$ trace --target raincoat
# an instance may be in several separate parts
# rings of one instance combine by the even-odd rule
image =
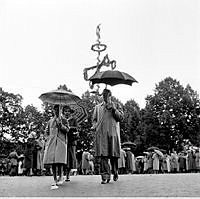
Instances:
[[[95,156],[114,157],[120,157],[120,147],[119,128],[118,123],[122,118],[122,113],[116,109],[114,110],[109,110],[105,107],[105,103],[104,102],[102,103],[97,105],[94,110],[93,117],[93,123],[95,123],[96,132],[95,139]]]
[[[61,128],[60,126],[59,128],[58,125],[56,117],[54,117],[47,123],[46,134],[48,135],[48,139],[45,147],[44,158],[44,164],[49,164],[58,163],[67,164],[67,134],[69,130],[68,121],[63,117],[61,118],[62,124]]]

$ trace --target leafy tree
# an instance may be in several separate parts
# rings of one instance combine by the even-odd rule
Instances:
[[[121,125],[123,128],[122,134],[121,137],[122,141],[130,141],[134,142],[136,140],[137,132],[137,128],[140,121],[140,109],[138,104],[132,99],[128,101],[127,101],[124,106],[124,120]]]
[[[0,153],[4,153],[8,154],[9,150],[13,147],[14,147],[18,140],[20,136],[19,131],[23,126],[23,120],[21,117],[21,115],[23,111],[23,109],[21,105],[22,101],[22,96],[18,94],[9,93],[2,90],[2,87],[0,90],[0,102],[1,100],[0,109]]]
[[[195,91],[193,91],[189,85],[185,88],[176,80],[169,77],[158,83],[156,87],[154,95],[149,95],[146,99],[147,104],[146,104],[144,117],[145,123],[145,132],[147,137],[146,141],[150,143],[159,145],[168,149],[177,148],[181,143],[183,139],[191,139],[195,145],[198,141],[199,131],[199,97]]]

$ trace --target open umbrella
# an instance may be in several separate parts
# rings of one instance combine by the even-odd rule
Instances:
[[[158,150],[160,149],[157,147],[151,146],[153,147],[150,147],[146,150],[149,151],[154,151],[155,149]]]
[[[158,154],[160,157],[164,157],[163,153],[159,150],[155,149],[154,152]]]
[[[135,143],[128,141],[129,142],[125,142],[120,145],[123,147],[135,147],[137,145]]]
[[[61,105],[59,106],[60,108],[62,104],[63,105],[73,106],[78,106],[78,103],[80,103],[81,99],[76,95],[71,92],[65,90],[61,88],[59,88],[59,89],[44,93],[39,96],[39,100],[40,98],[43,102],[52,104],[56,104]],[[59,112],[60,114],[60,111]]]
[[[144,159],[144,156],[137,156],[136,158],[137,160],[140,159]]]
[[[71,92],[67,91],[63,89],[59,89],[55,90],[41,94],[39,98],[40,99],[44,102],[52,104],[65,105],[75,104],[81,100],[79,97]]]
[[[69,107],[73,110],[72,117],[77,120],[75,121],[79,124],[86,120],[88,118],[88,114],[86,109],[86,105],[82,102],[84,101],[80,101],[75,104],[70,104]]]
[[[89,79],[92,83],[93,84],[100,83],[104,83],[113,86],[119,84],[124,84],[129,85],[131,86],[133,82],[138,82],[132,76],[124,72],[119,71],[115,70],[106,70],[108,71],[103,71],[95,73],[92,77],[89,78]]]

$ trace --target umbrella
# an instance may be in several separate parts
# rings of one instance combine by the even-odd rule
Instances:
[[[127,73],[115,70],[109,70],[105,71],[95,73],[91,78],[90,76],[89,80],[93,83],[92,84],[100,83],[104,83],[113,86],[119,84],[124,84],[129,85],[131,86],[133,82],[138,82],[133,77],[128,74]]]
[[[162,153],[166,153],[168,151],[164,149],[159,149]]]
[[[158,154],[159,156],[164,157],[163,153],[159,150],[155,149],[154,152]]]
[[[39,98],[40,99],[44,102],[52,104],[64,105],[75,104],[80,101],[80,98],[76,95],[71,92],[67,91],[63,89],[58,89],[56,90],[55,90],[41,94]]]
[[[128,141],[129,142],[125,142],[120,145],[123,147],[127,147],[136,146],[136,144],[132,142]]]
[[[76,106],[79,106],[81,99],[76,95],[71,92],[65,90],[61,88],[59,88],[59,89],[44,93],[40,95],[39,99],[40,99],[44,102],[52,104],[64,105],[73,106],[74,104],[74,108]],[[79,118],[80,115],[75,118],[75,119]],[[81,106],[80,109],[81,110],[82,110]],[[59,112],[60,114],[60,111]],[[81,116],[82,118],[82,115]]]
[[[137,156],[136,159],[143,159],[145,157],[143,156]]]
[[[70,104],[69,107],[73,110],[72,117],[75,118],[77,123],[79,124],[86,120],[88,118],[88,114],[86,109],[86,105],[82,102],[84,101],[80,101],[75,104]]]
[[[158,150],[160,148],[156,147],[152,146],[153,147],[150,147],[146,150],[149,151],[154,151],[155,149]]]

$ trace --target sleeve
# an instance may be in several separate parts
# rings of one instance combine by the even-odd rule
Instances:
[[[112,111],[113,116],[117,122],[121,122],[123,120],[124,116],[122,109],[118,108],[117,110],[117,108],[113,108]]]
[[[69,124],[67,120],[63,118],[62,119],[62,123],[60,129],[63,133],[68,133],[69,131]]]
[[[95,129],[97,122],[98,118],[97,117],[97,106],[95,106],[92,117],[92,121],[93,127],[91,127]]]
[[[50,121],[48,121],[48,122],[45,129],[45,137],[49,136],[50,132]]]

